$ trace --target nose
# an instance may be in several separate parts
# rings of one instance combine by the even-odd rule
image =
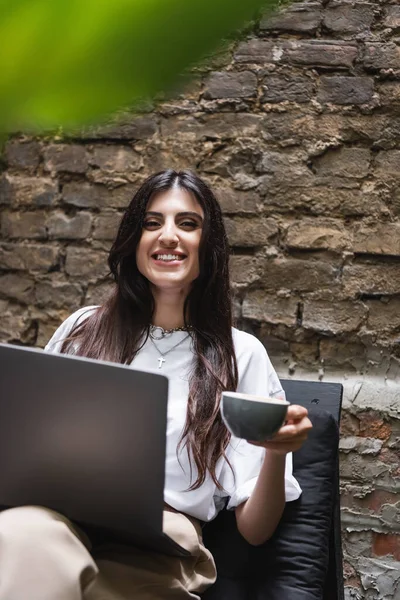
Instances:
[[[175,223],[166,222],[162,228],[160,232],[159,238],[159,242],[166,247],[176,247],[179,242],[178,232]]]

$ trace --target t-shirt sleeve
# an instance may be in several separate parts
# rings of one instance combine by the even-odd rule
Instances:
[[[68,337],[74,326],[80,323],[95,311],[96,306],[89,306],[78,310],[71,315],[59,326],[43,350],[49,353],[60,353],[64,341]]]
[[[262,465],[266,450],[257,446],[250,444],[245,440],[239,439],[233,436],[227,450],[227,456],[232,467],[225,461],[222,469],[220,481],[224,489],[220,494],[223,497],[228,497],[227,509],[234,509],[249,498],[254,488]],[[263,396],[272,396],[284,399],[285,395],[277,375],[271,363],[264,346],[255,338],[251,336],[251,349],[247,348],[244,352],[237,352],[239,376],[238,392]],[[301,488],[292,473],[292,453],[286,455],[285,474],[285,498],[287,502],[295,500],[301,495]]]

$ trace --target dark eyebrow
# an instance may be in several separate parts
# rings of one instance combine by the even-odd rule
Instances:
[[[185,212],[180,212],[176,214],[176,217],[191,217],[196,218],[202,222],[203,222],[203,219],[200,214],[191,211],[187,211]],[[146,216],[152,216],[160,218],[163,218],[164,215],[161,213],[153,211],[146,212]]]

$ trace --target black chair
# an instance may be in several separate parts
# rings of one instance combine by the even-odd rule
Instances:
[[[234,511],[222,510],[215,520],[205,525],[203,530],[204,542],[214,555],[217,564],[218,576],[216,583],[203,594],[203,600],[344,600],[340,517],[338,449],[340,416],[343,389],[341,384],[287,380],[282,380],[288,401],[307,407],[313,426],[307,441],[300,450],[293,455],[293,471],[302,489],[302,496],[296,501],[287,503],[280,524],[271,539],[261,546],[256,547],[249,545],[237,531]]]

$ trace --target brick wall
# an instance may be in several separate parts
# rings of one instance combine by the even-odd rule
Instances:
[[[232,250],[232,277],[236,293],[235,308],[240,326],[256,334],[265,343],[281,375],[345,381],[346,397],[342,428],[342,515],[347,599],[395,599],[400,592],[399,437],[400,394],[397,390],[400,366],[400,6],[395,1],[316,1],[296,2],[274,17],[263,17],[244,40],[227,46],[195,72],[194,80],[181,95],[165,98],[137,117],[125,115],[119,122],[81,134],[74,139],[32,139],[16,135],[5,145],[0,191],[1,227],[0,262],[0,340],[42,346],[63,318],[80,306],[98,302],[107,288],[106,252],[122,212],[137,185],[151,172],[165,167],[194,168],[216,189],[225,213]]]

